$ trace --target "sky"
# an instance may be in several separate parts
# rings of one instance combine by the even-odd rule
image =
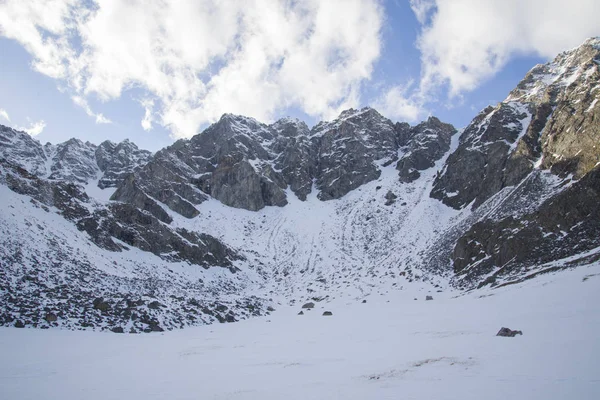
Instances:
[[[596,0],[305,0],[156,0],[0,0],[0,123],[23,130],[42,141],[56,143],[75,137],[95,143],[128,139],[153,152],[180,138],[189,138],[217,120],[224,113],[248,115],[268,124],[284,116],[298,117],[311,126],[322,120],[332,120],[344,109],[372,106],[390,119],[414,124],[433,115],[460,128],[466,125],[482,109],[503,100],[533,65],[551,60],[562,51],[578,46],[588,37],[600,35],[600,3]]]

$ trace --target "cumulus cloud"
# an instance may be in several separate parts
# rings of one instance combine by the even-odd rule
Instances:
[[[29,126],[27,127],[21,127],[19,126],[15,127],[16,130],[23,131],[27,133],[31,136],[35,136],[39,135],[43,131],[46,126],[46,125],[45,121],[41,120],[40,121],[34,122],[30,122]]]
[[[215,121],[225,112],[241,113],[269,122],[278,111],[291,107],[299,108],[311,116],[329,118],[341,109],[359,105],[361,85],[371,77],[373,66],[380,54],[383,10],[378,0],[321,0],[289,1],[233,0],[225,2],[210,0],[165,0],[157,3],[138,0],[92,0],[85,2],[74,0],[6,0],[0,4],[0,34],[20,42],[33,57],[35,70],[59,80],[70,89],[74,101],[99,123],[109,121],[101,114],[93,113],[86,100],[92,95],[106,102],[118,98],[130,88],[142,89],[151,103],[143,104],[142,128],[149,130],[154,122],[168,127],[175,137],[192,136],[202,124]]]
[[[413,81],[404,86],[394,86],[386,90],[376,101],[374,105],[382,114],[389,118],[393,118],[408,122],[417,122],[422,117],[424,105],[420,100],[418,94],[412,93],[408,93],[413,85]]]
[[[95,118],[95,122],[98,124],[108,124],[113,122],[107,118],[101,113],[95,113],[91,108],[85,98],[81,96],[76,95],[71,97],[72,101],[78,106],[84,110],[88,116]]]
[[[8,122],[10,122],[10,118],[9,115],[6,110],[0,108],[0,120],[4,120]]]
[[[422,66],[421,91],[430,94],[442,86],[448,86],[450,98],[473,90],[500,70],[513,57],[520,55],[537,55],[550,59],[560,52],[579,45],[588,37],[600,34],[597,18],[600,13],[600,3],[596,0],[574,0],[567,2],[560,0],[411,0],[410,4],[423,27],[417,43],[421,52]]]

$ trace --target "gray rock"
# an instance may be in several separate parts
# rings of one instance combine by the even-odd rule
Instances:
[[[304,313],[305,312],[301,311],[296,315],[304,315]]]
[[[56,314],[52,313],[47,313],[44,318],[48,323],[57,321],[58,317]]]
[[[304,309],[311,309],[315,307],[315,303],[311,302],[307,302],[309,303],[305,303],[302,307]]]
[[[433,300],[433,297],[429,295],[427,295],[426,298],[426,300]]]
[[[514,337],[517,335],[521,335],[523,334],[522,331],[512,330],[508,328],[504,327],[502,327],[499,331],[496,336],[509,337]]]
[[[93,299],[93,308],[100,311],[104,313],[108,312],[111,308],[110,304],[107,302],[101,297]]]
[[[162,308],[160,307],[164,307],[165,306],[158,301],[153,301],[148,304],[148,308],[151,309],[156,310]]]
[[[458,131],[451,125],[443,123],[438,119],[434,117],[429,117],[427,121],[421,123],[414,127],[410,127],[405,124],[397,124],[396,129],[398,133],[401,157],[398,161],[396,167],[399,172],[401,182],[410,182],[414,181],[420,177],[420,172],[433,167],[436,161],[440,159],[450,148],[451,137]]]
[[[536,162],[541,161],[541,167],[563,177],[572,174],[577,179],[582,177],[596,166],[600,156],[600,150],[596,145],[600,133],[600,129],[595,122],[600,115],[600,107],[597,107],[600,94],[596,91],[581,90],[581,88],[590,88],[600,80],[600,72],[597,67],[600,57],[600,51],[596,39],[591,39],[578,48],[563,53],[550,63],[534,67],[506,100],[493,107],[488,107],[475,118],[462,134],[459,147],[448,159],[445,172],[436,179],[431,196],[454,208],[461,208],[472,202],[475,208],[504,188],[518,184],[530,174]]]
[[[385,196],[386,201],[385,204],[387,206],[391,205],[395,202],[398,197],[392,191],[388,191]]]
[[[331,316],[334,314],[330,311],[326,311],[321,315],[326,316]]]
[[[393,123],[373,109],[369,108],[358,110],[351,109],[343,112],[336,120],[329,122],[322,122],[315,126],[311,132],[311,138],[318,151],[318,165],[316,173],[316,183],[319,190],[318,198],[322,200],[337,199],[366,183],[379,178],[381,172],[374,162],[379,159],[389,164],[397,159],[397,151],[398,147],[395,129]]]

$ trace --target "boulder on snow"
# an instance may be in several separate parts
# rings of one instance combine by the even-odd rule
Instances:
[[[148,308],[151,309],[156,310],[162,308],[160,307],[165,307],[158,301],[153,301],[148,304]]]
[[[385,204],[387,206],[391,205],[395,202],[398,197],[392,191],[388,191],[386,195],[385,196],[386,201]]]
[[[523,334],[522,331],[514,330],[504,327],[502,327],[496,336],[509,337],[514,337],[517,335],[521,335]]]
[[[362,301],[363,304],[367,303],[367,300],[366,299]]]
[[[333,315],[331,311],[327,311],[323,312],[322,316],[331,316]]]
[[[433,300],[433,297],[429,295],[427,295],[426,298],[426,300]]]
[[[17,320],[14,325],[15,328],[24,328],[25,326],[23,322],[19,320]]]
[[[304,315],[304,313],[305,312],[301,311],[296,315]]]
[[[53,322],[57,321],[57,317],[58,318],[56,314],[49,312],[45,315],[44,319],[48,322]]]
[[[301,307],[304,309],[311,309],[315,307],[315,303],[311,302],[309,302],[305,304]]]
[[[104,313],[110,310],[111,307],[109,303],[105,301],[102,297],[98,297],[93,300],[93,308],[98,310]]]

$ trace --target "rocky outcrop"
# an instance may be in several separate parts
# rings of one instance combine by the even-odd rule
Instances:
[[[124,180],[126,176],[132,173],[136,168],[145,164],[150,160],[152,153],[146,150],[139,149],[135,144],[126,139],[118,144],[108,141],[103,142],[95,149],[95,157],[98,168],[102,171],[102,176],[97,185],[102,189],[110,187],[116,187]]]
[[[6,185],[14,192],[28,196],[45,207],[53,207],[68,220],[73,222],[79,230],[84,231],[90,235],[90,240],[100,247],[112,251],[122,251],[124,244],[150,252],[168,261],[185,261],[207,268],[214,266],[226,267],[235,272],[232,261],[240,258],[237,254],[214,238],[207,235],[179,230],[175,230],[148,212],[143,211],[131,204],[121,203],[99,204],[92,201],[81,187],[71,182],[47,180],[36,177],[25,170],[6,161],[0,161],[1,172],[0,182]]]
[[[398,160],[399,134],[395,125],[372,108],[366,108],[359,110],[346,110],[334,121],[320,123],[311,130],[298,119],[284,118],[268,126],[250,118],[226,114],[217,122],[188,141],[182,140],[156,154],[153,159],[131,177],[123,180],[112,199],[137,204],[153,214],[154,202],[162,203],[172,210],[188,218],[199,215],[196,207],[210,196],[228,206],[255,211],[268,206],[285,206],[288,202],[286,192],[288,188],[301,200],[305,200],[315,185],[320,200],[337,199],[366,183],[378,178],[381,174],[380,165],[388,165]],[[401,174],[430,168],[448,150],[450,137],[456,130],[434,118],[413,128],[407,125],[408,133],[403,137],[404,157],[400,166]]]
[[[0,159],[4,159],[13,165],[18,166],[39,177],[55,180],[86,184],[99,178],[98,185],[101,189],[118,186],[124,178],[138,167],[146,163],[152,157],[149,151],[139,149],[136,145],[127,140],[117,144],[106,141],[97,146],[89,142],[84,142],[74,138],[62,143],[55,145],[48,143],[43,146],[28,134],[0,125]]]
[[[89,181],[97,179],[99,172],[95,157],[96,146],[89,142],[82,142],[81,140],[72,138],[63,143],[56,145],[46,144],[43,148],[51,160],[51,164],[48,179],[57,180],[61,180],[85,184]]]
[[[572,175],[579,178],[596,166],[600,159],[600,149],[597,145],[600,129],[596,122],[600,116],[600,92],[596,83],[600,80],[598,66],[600,59],[599,39],[590,39],[578,48],[561,54],[553,62],[533,68],[507,99],[496,106],[485,108],[462,133],[459,148],[449,157],[444,173],[436,180],[431,196],[454,208],[462,208],[470,204],[475,208],[504,188],[519,184],[534,168],[550,169],[555,174],[562,176]]]
[[[598,206],[600,199],[600,169],[596,168],[578,181],[574,182],[556,195],[543,202],[537,210],[519,218],[509,216],[499,220],[485,219],[473,225],[456,243],[452,257],[455,272],[463,286],[490,284],[494,285],[523,275],[529,268],[583,253],[600,246],[600,210]]]
[[[322,200],[337,199],[366,183],[375,180],[380,176],[381,172],[375,162],[379,161],[387,165],[398,159],[398,144],[393,123],[373,109],[365,108],[361,110],[346,110],[335,120],[331,122],[323,122],[315,126],[311,133],[311,138],[318,150],[318,166],[316,172],[316,184],[319,191],[318,198]]]
[[[457,283],[464,287],[489,284],[496,285],[512,281],[528,274],[530,270],[554,261],[583,254],[599,246],[598,216],[600,151],[598,146],[600,130],[596,121],[600,116],[600,86],[600,39],[590,39],[578,48],[561,54],[552,62],[534,67],[503,103],[482,111],[463,132],[458,149],[449,157],[442,174],[436,180],[430,196],[458,209],[471,205],[474,210],[486,204],[484,212],[471,226],[467,226],[453,238],[451,256]]]
[[[408,126],[408,124],[396,124],[396,130],[398,134],[398,143],[400,147],[400,158],[396,166],[399,172],[401,182],[412,182],[420,177],[420,171],[432,168],[437,160],[447,153],[450,148],[451,137],[458,131],[451,125],[443,123],[438,119],[430,116],[427,120],[413,127]]]

